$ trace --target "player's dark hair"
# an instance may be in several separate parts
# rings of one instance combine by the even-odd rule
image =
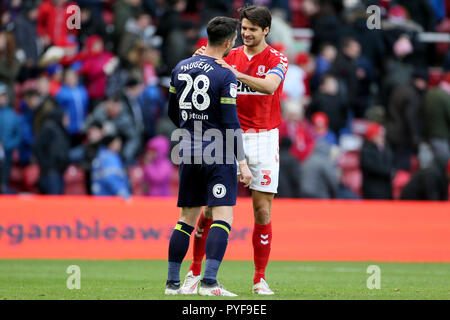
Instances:
[[[235,19],[223,16],[219,16],[214,18],[210,20],[207,26],[208,44],[212,46],[218,46],[224,43],[225,41],[233,39],[237,31],[238,26],[239,22]]]
[[[267,7],[263,6],[251,5],[253,6],[249,6],[241,8],[238,10],[240,16],[239,21],[240,19],[241,23],[244,18],[248,20],[253,24],[259,26],[263,30],[268,27],[270,28],[272,19],[270,10]]]

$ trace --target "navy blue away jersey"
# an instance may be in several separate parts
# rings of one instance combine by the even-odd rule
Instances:
[[[193,154],[195,149],[200,149],[204,150],[213,140],[218,138],[215,134],[213,139],[205,139],[204,135],[206,131],[213,132],[209,129],[215,129],[221,132],[223,140],[223,146],[225,146],[226,129],[233,129],[235,130],[240,128],[236,107],[237,87],[237,80],[234,74],[229,70],[216,63],[214,58],[202,55],[198,55],[182,61],[172,70],[169,103],[169,116],[176,126],[189,132],[192,138],[191,145]],[[201,138],[201,143],[194,143],[194,137]]]

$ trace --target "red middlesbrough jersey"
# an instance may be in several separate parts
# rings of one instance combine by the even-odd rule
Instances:
[[[238,117],[243,130],[254,129],[260,130],[263,129],[270,130],[278,127],[281,123],[281,112],[280,99],[283,87],[284,80],[288,67],[288,60],[286,56],[269,46],[268,46],[260,53],[250,58],[244,53],[244,45],[231,50],[229,54],[224,59],[228,64],[240,72],[255,77],[262,78],[271,73],[278,75],[282,81],[276,91],[271,95],[265,94],[254,90],[238,80],[237,94],[238,92],[237,105]]]

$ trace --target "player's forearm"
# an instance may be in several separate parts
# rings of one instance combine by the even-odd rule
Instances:
[[[242,82],[248,86],[252,89],[262,93],[269,94],[273,94],[276,90],[278,87],[279,83],[274,82],[270,79],[264,78],[265,79],[261,78],[254,77],[244,74],[240,72],[235,72],[236,76],[238,80]]]

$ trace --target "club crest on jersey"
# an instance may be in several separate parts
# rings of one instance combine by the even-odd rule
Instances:
[[[265,65],[261,65],[259,66],[258,67],[258,72],[255,74],[258,76],[265,76],[266,74],[266,67]]]

